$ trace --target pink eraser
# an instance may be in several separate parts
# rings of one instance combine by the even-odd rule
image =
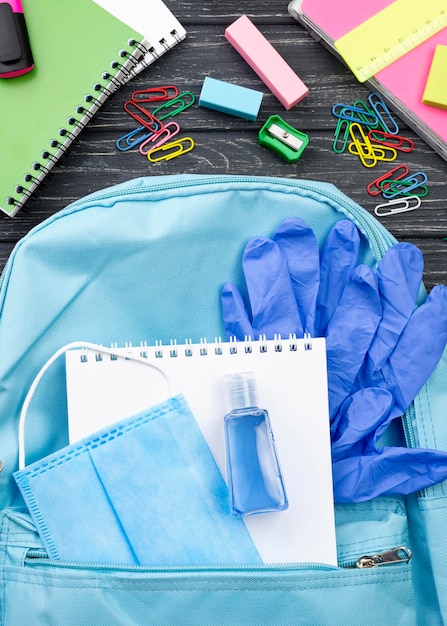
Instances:
[[[226,38],[264,82],[287,110],[291,109],[294,105],[306,96],[309,90],[298,76],[247,16],[243,15],[224,30]]]

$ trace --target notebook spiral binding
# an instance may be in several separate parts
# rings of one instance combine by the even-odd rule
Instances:
[[[280,334],[275,335],[274,340],[267,340],[265,335],[261,335],[258,340],[253,340],[249,336],[242,341],[232,338],[228,341],[222,341],[221,337],[216,337],[214,342],[208,342],[205,338],[201,338],[199,343],[193,343],[190,339],[179,345],[176,340],[171,340],[169,344],[164,344],[157,340],[154,346],[148,346],[147,342],[141,342],[139,346],[134,346],[130,341],[121,347],[113,343],[110,348],[105,348],[103,352],[99,348],[94,354],[93,358],[97,361],[102,361],[105,357],[116,361],[119,357],[132,359],[136,354],[141,358],[152,358],[159,359],[168,358],[185,357],[232,354],[236,354],[241,351],[251,353],[257,350],[263,353],[271,351],[280,352],[284,350],[295,351],[301,350],[305,351],[312,350],[312,339],[309,333],[305,333],[303,338],[299,339],[292,333],[287,339],[283,339]],[[80,349],[80,358],[81,362],[87,362],[91,356],[91,348]]]
[[[127,41],[127,48],[118,51],[118,55],[123,61],[111,61],[110,66],[113,71],[104,71],[100,77],[100,81],[92,86],[92,93],[85,93],[84,99],[85,105],[79,105],[72,115],[68,117],[66,127],[58,129],[58,138],[49,140],[49,149],[45,149],[41,152],[39,161],[34,162],[31,166],[34,173],[25,172],[23,178],[25,183],[31,183],[27,186],[20,184],[16,185],[15,192],[19,198],[10,196],[5,200],[7,205],[16,207],[17,211],[31,195],[48,174],[78,135],[92,118],[108,97],[135,75],[135,67],[142,62],[146,55],[151,54],[154,60],[159,56],[148,47],[148,41],[138,42],[133,38]],[[151,61],[145,61],[143,66],[150,65]],[[92,94],[97,91],[97,96]]]

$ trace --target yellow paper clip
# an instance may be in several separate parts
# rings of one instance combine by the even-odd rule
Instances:
[[[348,151],[359,157],[362,163],[366,167],[372,167],[377,164],[378,161],[394,161],[397,157],[397,152],[394,148],[375,145],[370,141],[369,137],[365,133],[359,123],[352,123],[350,126],[350,134],[353,141],[348,146]]]
[[[373,167],[378,162],[372,146],[371,142],[360,124],[356,122],[350,124],[349,133],[353,141],[348,146],[349,152],[358,156],[365,167]]]
[[[152,162],[157,162],[163,160],[169,160],[192,150],[195,144],[191,137],[183,137],[172,142],[161,145],[148,153],[147,156],[148,160]],[[173,148],[178,148],[172,152],[167,152]],[[153,156],[160,153],[162,154],[159,156]]]

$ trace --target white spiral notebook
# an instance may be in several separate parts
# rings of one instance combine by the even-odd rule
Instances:
[[[66,354],[66,371],[70,444],[118,420],[135,414],[175,393],[183,393],[195,417],[221,472],[225,478],[224,415],[231,410],[224,381],[225,374],[246,371],[255,372],[260,405],[269,413],[290,506],[286,511],[245,517],[244,521],[263,561],[267,563],[317,562],[336,565],[336,553],[329,425],[325,338],[237,342],[229,342],[116,348],[117,357],[86,349],[69,350]],[[163,371],[172,386],[169,391],[164,375],[158,370],[131,359],[135,357],[154,364]]]

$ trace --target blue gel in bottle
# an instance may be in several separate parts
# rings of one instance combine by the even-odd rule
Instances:
[[[225,376],[228,385],[232,411],[224,417],[227,476],[231,510],[234,516],[239,516],[279,511],[289,508],[268,412],[258,407],[256,383],[253,373],[245,372]]]

